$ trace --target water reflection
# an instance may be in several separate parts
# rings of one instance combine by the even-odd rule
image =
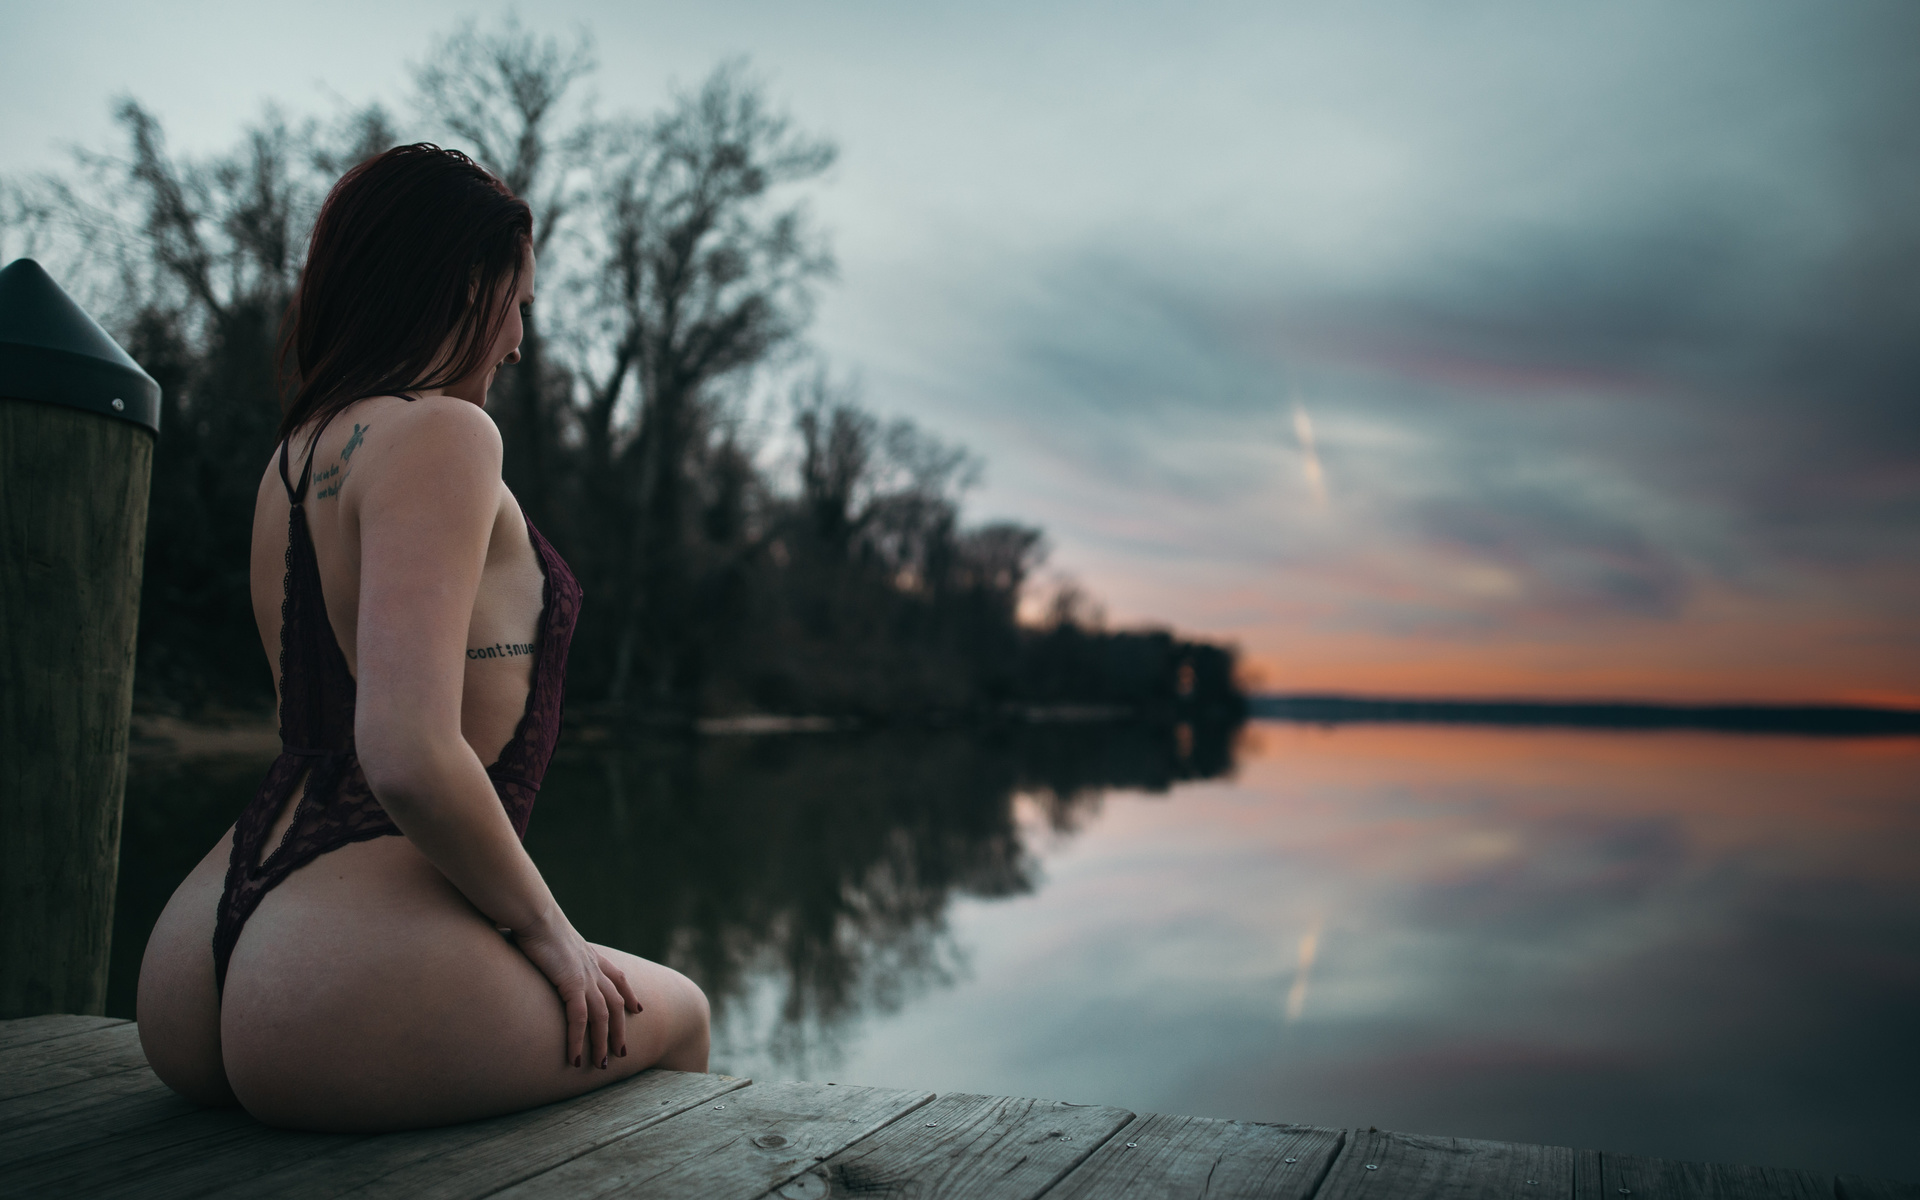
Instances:
[[[549,776],[528,844],[583,933],[686,969],[716,999],[716,1067],[741,1073],[1069,1099],[1153,1111],[1355,1125],[1920,1178],[1920,1091],[1920,739],[1800,739],[1716,735],[1256,723],[1231,746],[1222,731],[1099,726],[627,743],[573,737]],[[129,1015],[140,947],[165,895],[250,794],[262,763],[209,761],[138,764],[131,777],[111,1005]]]
[[[1028,893],[1035,887],[1035,861],[1015,818],[1015,796],[1026,797],[1051,831],[1068,832],[1096,810],[1110,788],[1164,791],[1178,781],[1217,776],[1230,765],[1227,730],[1107,724],[1036,726],[983,734],[959,732],[704,739],[698,742],[587,746],[566,753],[549,774],[528,845],[565,909],[587,937],[675,965],[703,984],[716,1006],[716,1061],[723,1069],[805,1075],[837,1066],[851,1024],[897,1011],[905,1002],[965,974],[967,953],[952,936],[945,914],[955,898],[997,899]]]
[[[1920,1153],[1909,1134],[1920,1113],[1920,836],[1920,742],[1829,742],[1699,735],[1257,726],[1232,779],[1193,784],[1164,799],[1110,794],[1098,821],[1051,845],[1032,829],[1045,887],[997,905],[956,901],[948,922],[972,954],[973,978],[865,1031],[840,1077],[881,1084],[1054,1096],[1145,1110],[1355,1125],[1920,1178]]]

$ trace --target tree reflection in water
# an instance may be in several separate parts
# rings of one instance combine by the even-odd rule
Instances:
[[[948,937],[945,914],[955,896],[994,898],[1030,892],[1036,870],[1015,815],[1016,797],[1027,797],[1055,832],[1069,832],[1095,812],[1107,788],[1163,791],[1179,780],[1217,776],[1231,768],[1231,730],[1106,723],[1019,726],[1000,730],[705,738],[690,741],[574,739],[549,771],[527,844],[574,923],[589,938],[673,965],[702,984],[715,1005],[717,1070],[763,1063],[798,1077],[836,1061],[844,1038],[863,1014],[888,1012],[965,972],[965,952]]]

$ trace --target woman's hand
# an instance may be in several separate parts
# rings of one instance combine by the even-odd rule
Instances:
[[[567,1021],[566,1056],[574,1067],[591,1064],[606,1068],[610,1055],[626,1056],[625,1017],[643,1010],[623,972],[578,934],[557,907],[546,917],[514,932],[515,943],[552,984],[563,1005]]]

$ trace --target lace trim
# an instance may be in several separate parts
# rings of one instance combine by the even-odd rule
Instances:
[[[254,797],[235,823],[234,840],[213,939],[216,983],[222,990],[231,956],[246,921],[272,887],[320,855],[344,845],[400,833],[367,784],[352,744],[356,688],[327,616],[316,555],[301,503],[296,500],[290,513],[283,595],[280,667],[282,749]],[[583,598],[577,579],[529,520],[526,525],[545,579],[537,651],[525,709],[513,735],[488,772],[517,836],[525,836],[537,794],[557,742],[564,702],[565,662]],[[261,855],[274,823],[291,800],[295,806],[285,834],[269,854]],[[304,779],[304,795],[292,795]]]

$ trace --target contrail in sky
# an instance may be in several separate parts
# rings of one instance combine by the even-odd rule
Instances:
[[[1286,1001],[1285,1016],[1286,1023],[1294,1023],[1302,1015],[1307,995],[1311,971],[1317,955],[1318,943],[1324,918],[1316,916],[1313,925],[1299,941],[1296,973]]]
[[[1311,416],[1303,402],[1295,396],[1292,413],[1294,432],[1303,456],[1303,468],[1308,486],[1314,498],[1315,508],[1324,509],[1327,503],[1327,490],[1324,472],[1319,458]]]

